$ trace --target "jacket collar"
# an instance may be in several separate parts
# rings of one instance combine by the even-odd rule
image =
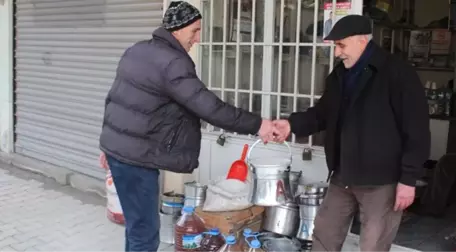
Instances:
[[[180,52],[189,57],[188,53],[174,36],[173,36],[171,32],[162,27],[159,27],[154,31],[152,35],[154,39],[160,40],[162,42],[166,44],[172,48]]]
[[[366,66],[370,69],[376,72],[378,72],[384,65],[389,55],[385,50],[381,48],[376,44],[372,41],[369,44],[369,50],[371,50],[370,55],[367,60],[366,62]],[[334,69],[338,77],[338,78],[342,78],[343,75],[346,70],[342,62],[341,62],[336,65],[335,69]]]
[[[373,77],[375,73],[377,73],[384,67],[387,60],[390,54],[372,42],[370,55],[362,72],[359,77],[357,85],[355,86],[352,94],[352,98],[350,100],[350,108],[354,104],[364,88],[366,87],[367,83],[371,77]],[[341,61],[334,69],[336,76],[337,86],[340,93],[342,89],[344,75],[347,71]]]

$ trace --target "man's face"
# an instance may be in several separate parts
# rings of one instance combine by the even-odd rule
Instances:
[[[344,39],[335,41],[335,56],[342,60],[344,65],[348,69],[354,66],[364,51],[369,41],[367,35],[357,35],[355,36],[348,37]]]
[[[198,20],[187,26],[183,28],[173,32],[173,34],[187,52],[189,52],[192,46],[200,41],[201,21],[202,20]]]

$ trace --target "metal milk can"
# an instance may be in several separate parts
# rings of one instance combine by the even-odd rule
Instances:
[[[251,153],[254,148],[262,140],[258,139],[251,147],[247,155],[247,162],[253,174],[253,190],[251,200],[252,204],[260,206],[279,206],[293,199],[290,186],[290,168],[292,161],[292,155],[290,146],[284,141],[289,150],[290,156],[286,158],[274,157],[269,157],[251,158]]]
[[[296,199],[298,206],[299,204],[300,219],[299,228],[296,237],[301,240],[306,240],[311,241],[313,233],[314,225],[314,221],[317,214],[319,208],[323,201],[326,194],[327,188],[327,184],[320,183],[318,184],[314,184],[306,185],[303,193],[302,191]]]

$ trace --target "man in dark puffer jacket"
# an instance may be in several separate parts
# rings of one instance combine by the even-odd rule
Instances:
[[[191,173],[198,167],[201,139],[200,118],[215,126],[243,134],[258,134],[264,142],[273,140],[273,125],[271,121],[263,119],[259,116],[227,104],[206,88],[196,75],[194,63],[188,53],[193,44],[199,41],[201,24],[201,15],[197,9],[184,1],[173,1],[165,14],[162,27],[153,31],[153,39],[139,42],[126,50],[119,63],[115,80],[107,97],[102,132],[100,138],[100,147],[112,173],[126,223],[126,251],[156,251],[159,244],[159,215],[158,211],[159,191],[159,170],[166,170],[178,173]]]

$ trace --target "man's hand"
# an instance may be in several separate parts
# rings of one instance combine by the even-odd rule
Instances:
[[[272,123],[274,124],[275,131],[274,129],[275,135],[276,133],[275,140],[278,142],[282,142],[286,140],[290,134],[291,130],[291,127],[288,121],[289,120],[276,120]]]
[[[271,120],[263,119],[262,122],[260,129],[258,133],[258,134],[264,143],[275,140],[274,139],[274,126]]]
[[[105,154],[102,152],[99,157],[99,161],[100,165],[101,168],[108,169],[108,165]]]
[[[396,211],[401,211],[405,209],[412,204],[415,198],[415,187],[406,185],[400,183],[397,185],[396,192],[396,197],[394,209]]]

